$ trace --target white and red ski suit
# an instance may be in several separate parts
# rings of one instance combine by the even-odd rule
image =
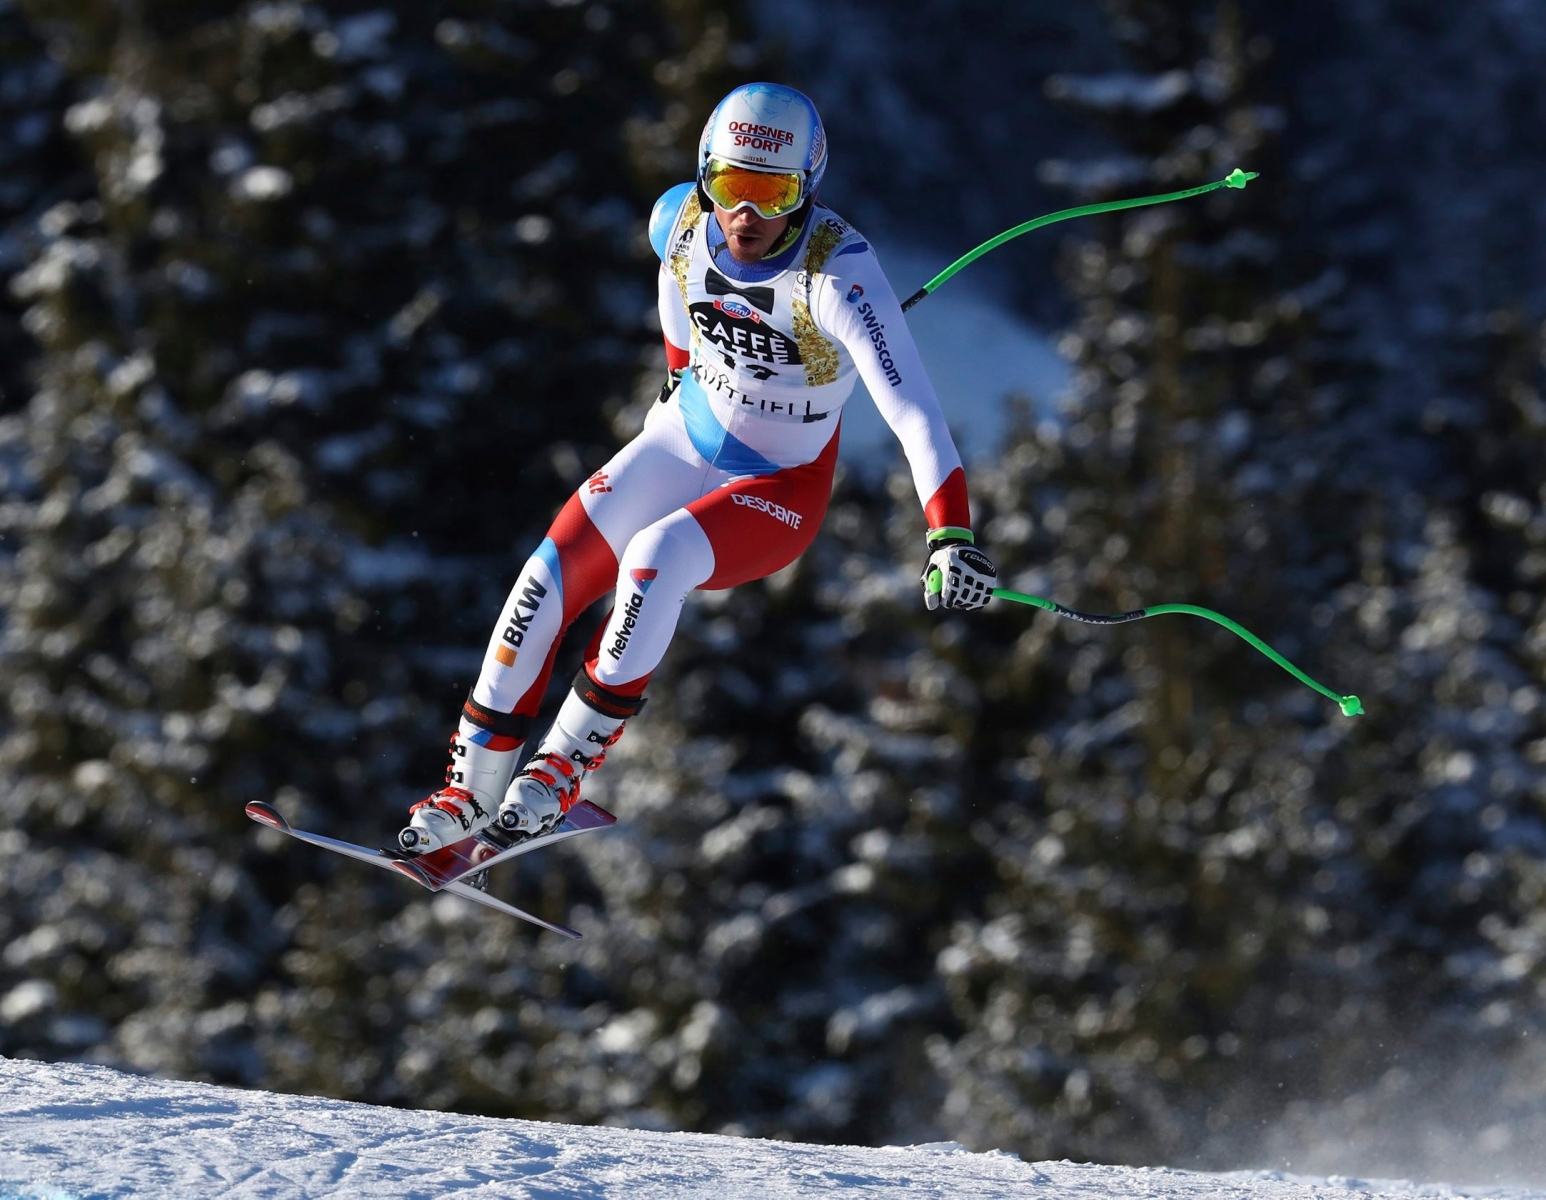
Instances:
[[[587,651],[584,673],[614,696],[640,697],[674,633],[685,597],[695,588],[720,589],[768,576],[794,561],[813,542],[829,502],[843,407],[860,377],[904,449],[930,529],[971,526],[962,463],[895,296],[866,240],[828,209],[812,205],[793,244],[754,267],[735,262],[712,211],[703,209],[692,185],[680,185],[661,198],[650,224],[659,257],[659,310],[669,366],[681,379],[651,410],[641,432],[577,490],[519,573],[464,711],[463,730],[491,750],[515,749],[542,701],[562,635],[577,615],[615,587],[615,605]]]

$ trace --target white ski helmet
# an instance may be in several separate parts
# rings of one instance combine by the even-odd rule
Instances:
[[[751,83],[735,88],[715,107],[703,129],[699,146],[697,182],[707,197],[711,163],[724,164],[762,173],[800,175],[798,199],[782,211],[792,211],[814,198],[826,168],[827,151],[825,131],[814,103],[800,91],[777,83]],[[758,204],[747,198],[722,207],[733,208],[749,205],[762,211]],[[763,210],[763,216],[776,215]]]

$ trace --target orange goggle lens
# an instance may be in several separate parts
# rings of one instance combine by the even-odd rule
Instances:
[[[763,218],[772,219],[794,211],[803,200],[803,177],[801,173],[778,173],[758,171],[711,159],[704,172],[703,186],[710,199],[721,208],[733,210],[749,203]]]

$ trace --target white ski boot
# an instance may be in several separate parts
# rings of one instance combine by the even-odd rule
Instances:
[[[418,853],[430,852],[473,835],[490,825],[505,795],[518,762],[530,718],[489,712],[468,698],[458,730],[451,737],[451,756],[445,778],[446,786],[410,808],[410,824],[399,832],[398,843],[403,850]]]
[[[639,712],[645,700],[621,695],[593,682],[582,668],[553,725],[530,760],[512,782],[497,815],[500,827],[507,833],[534,836],[551,831],[580,799],[580,788],[586,774],[599,768],[608,750],[621,738],[626,718]]]

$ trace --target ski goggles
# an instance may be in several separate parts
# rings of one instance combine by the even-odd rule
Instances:
[[[702,180],[703,189],[716,206],[731,211],[749,205],[763,218],[772,219],[789,214],[798,208],[804,200],[805,172],[774,172],[755,170],[712,157],[705,164]]]

